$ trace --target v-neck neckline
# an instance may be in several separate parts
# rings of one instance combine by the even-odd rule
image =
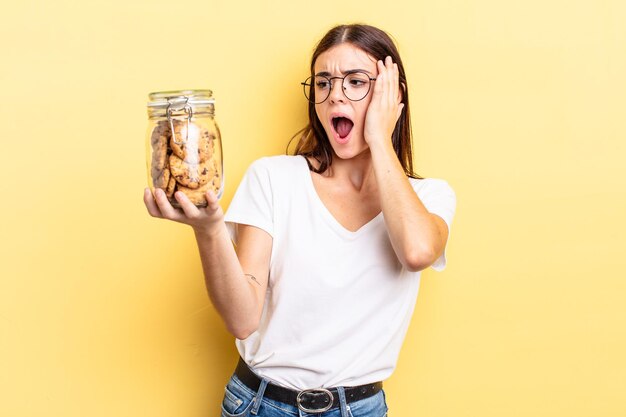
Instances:
[[[362,234],[383,218],[382,210],[374,217],[362,225],[355,231],[347,229],[344,225],[339,222],[324,203],[318,193],[312,178],[313,173],[309,169],[306,157],[301,156],[303,169],[306,179],[305,183],[311,200],[320,208],[319,212],[325,219],[330,226],[340,234],[348,238],[354,238]]]

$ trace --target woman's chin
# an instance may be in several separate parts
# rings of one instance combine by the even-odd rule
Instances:
[[[363,155],[365,152],[369,152],[369,148],[366,143],[361,146],[333,146],[334,153],[339,159],[346,160],[352,159],[359,156]]]

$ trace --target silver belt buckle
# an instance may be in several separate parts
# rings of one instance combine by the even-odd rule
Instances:
[[[310,389],[304,390],[299,393],[297,397],[297,404],[299,409],[307,413],[320,413],[329,410],[332,406],[334,399],[332,392],[326,389],[322,388],[318,388],[316,389]],[[306,407],[302,404],[303,399],[302,398],[303,395],[310,393],[323,393],[327,395],[329,399],[328,404],[322,408],[314,409],[310,409]]]

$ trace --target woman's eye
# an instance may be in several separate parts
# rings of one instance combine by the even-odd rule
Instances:
[[[352,88],[359,88],[364,86],[368,84],[369,82],[369,78],[363,74],[358,73],[356,74],[352,74],[346,78],[347,83],[348,81],[348,86]]]
[[[327,81],[321,80],[320,81],[316,81],[315,86],[319,89],[324,89],[328,88],[329,84],[331,84]]]

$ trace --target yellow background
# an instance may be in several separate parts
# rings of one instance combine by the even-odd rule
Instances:
[[[418,173],[447,179],[457,192],[458,205],[448,250],[449,266],[443,273],[425,272],[415,314],[395,373],[386,383],[391,417],[626,416],[626,220],[626,144],[626,3],[620,0],[475,0],[381,2],[362,0],[299,2],[164,1],[24,1],[3,3],[0,19],[1,67],[0,125],[1,152],[0,416],[184,417],[217,416],[224,387],[238,357],[233,342],[207,298],[192,232],[183,226],[149,218],[141,200],[146,180],[144,144],[148,92],[184,88],[213,88],[224,143],[227,187],[222,203],[226,208],[247,165],[257,157],[282,153],[290,136],[305,124],[305,103],[299,83],[306,75],[313,44],[335,23],[363,21],[385,28],[396,37],[408,72]]]

